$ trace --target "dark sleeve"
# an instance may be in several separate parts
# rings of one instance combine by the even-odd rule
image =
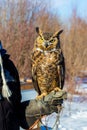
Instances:
[[[20,126],[25,129],[28,129],[29,127],[28,123],[26,122],[25,113],[26,112],[22,113],[21,114],[23,107],[21,103],[21,95],[20,86],[19,75],[17,70],[12,61],[9,59],[9,61],[8,59],[6,63],[7,67],[6,68],[8,69],[11,75],[12,75],[16,82],[9,82],[8,85],[12,93],[12,97],[11,95],[10,100],[13,105],[15,113],[18,119],[19,126]]]
[[[12,77],[13,77],[14,81],[11,81],[7,82],[7,86],[8,84],[10,91],[11,89],[12,94],[10,98],[9,98],[12,104],[15,106],[19,105],[21,101],[21,97],[20,84],[19,75],[17,70],[14,64],[9,58],[5,58],[4,62],[3,63],[4,68],[9,72]]]

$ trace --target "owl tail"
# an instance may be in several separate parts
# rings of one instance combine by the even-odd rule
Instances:
[[[3,83],[2,90],[2,95],[3,97],[8,99],[9,101],[9,98],[11,95],[12,94],[6,82],[4,71],[3,66],[1,52],[0,54],[0,66],[2,79]]]

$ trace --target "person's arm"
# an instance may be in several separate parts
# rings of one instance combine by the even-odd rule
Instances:
[[[3,64],[5,72],[5,77],[7,81],[7,84],[12,93],[11,97],[9,99],[11,103],[15,106],[20,104],[21,100],[21,95],[20,84],[19,75],[17,70],[14,64],[7,56],[6,54],[3,58]]]

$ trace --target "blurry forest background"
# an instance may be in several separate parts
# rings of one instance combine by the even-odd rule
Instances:
[[[9,57],[12,59],[16,66],[19,72],[20,77],[27,77],[31,78],[31,68],[30,61],[31,63],[30,56],[33,47],[36,36],[35,27],[38,26],[45,32],[45,31],[50,32],[54,32],[63,29],[64,31],[61,35],[60,40],[61,38],[61,47],[65,58],[66,68],[66,79],[70,80],[71,81],[76,76],[80,75],[81,72],[83,72],[87,71],[87,21],[84,20],[77,16],[77,13],[76,8],[73,8],[72,16],[69,20],[69,24],[65,22],[62,22],[58,16],[58,14],[59,13],[55,14],[50,11],[50,3],[49,6],[45,0],[43,1],[37,0],[33,2],[33,0],[18,0],[18,2],[15,0],[5,0],[4,1],[0,3],[0,40],[1,40],[4,47],[11,56]]]

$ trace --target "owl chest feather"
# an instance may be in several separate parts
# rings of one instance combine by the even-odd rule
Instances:
[[[51,53],[45,53],[44,55],[44,53],[40,55],[39,60],[37,60],[36,74],[37,76],[38,85],[43,89],[45,88],[50,91],[50,89],[53,89],[53,82],[57,83],[58,76],[57,67],[58,61],[58,57],[57,53],[53,52]]]

